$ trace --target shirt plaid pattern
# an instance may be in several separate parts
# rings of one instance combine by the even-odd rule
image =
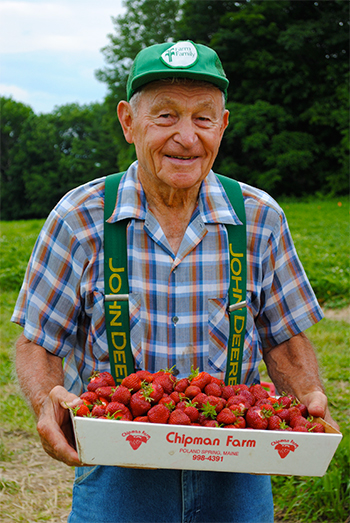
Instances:
[[[202,185],[197,208],[194,212],[179,250],[175,257],[157,221],[149,209],[142,187],[137,178],[137,161],[121,180],[116,206],[109,221],[131,218],[128,228],[128,265],[130,296],[129,300],[131,341],[136,367],[154,371],[176,365],[180,377],[189,374],[192,365],[219,377],[224,377],[226,365],[226,349],[229,332],[228,312],[229,260],[226,224],[240,223],[220,183],[211,171]],[[110,369],[104,317],[103,232],[104,178],[86,184],[68,193],[51,213],[39,236],[30,260],[12,320],[22,325],[26,337],[65,359],[65,387],[78,394],[85,388],[92,371]],[[262,347],[273,346],[306,329],[322,318],[322,313],[295,251],[283,211],[266,193],[241,183],[247,217],[247,294],[248,310],[242,369],[242,381],[249,384],[259,380],[258,368],[262,355]]]

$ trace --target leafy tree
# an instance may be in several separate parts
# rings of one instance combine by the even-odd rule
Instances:
[[[1,148],[0,152],[1,170],[1,175],[0,194],[2,205],[2,219],[9,218],[16,216],[18,212],[25,207],[24,202],[25,202],[23,190],[23,179],[21,171],[15,173],[12,167],[16,156],[20,151],[19,143],[22,130],[27,120],[35,114],[30,107],[15,101],[10,97],[0,97],[0,109],[1,119],[0,123],[1,135]]]

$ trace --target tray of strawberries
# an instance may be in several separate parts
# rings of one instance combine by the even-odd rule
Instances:
[[[166,370],[154,373],[139,371],[132,373],[117,386],[109,372],[97,373],[91,376],[87,389],[80,397],[80,405],[71,410],[71,414],[79,457],[83,463],[151,468],[169,468],[245,472],[261,474],[309,475],[323,476],[343,435],[320,418],[310,417],[305,406],[290,394],[272,395],[274,391],[273,384],[229,385],[205,372],[194,370],[188,377],[177,379],[170,371]]]

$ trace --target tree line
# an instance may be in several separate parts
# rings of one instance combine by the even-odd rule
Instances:
[[[71,104],[57,107],[49,114],[35,114],[31,108],[8,97],[0,97],[1,121],[1,220],[43,218],[68,190],[92,179],[125,169],[135,157],[134,148],[125,142],[116,115],[117,102],[125,97],[126,80],[134,57],[145,46],[166,41],[189,40],[209,45],[218,52],[230,82],[227,107],[230,111],[230,120],[214,167],[216,171],[266,190],[276,197],[319,193],[335,195],[348,192],[348,149],[349,137],[348,114],[348,50],[349,4],[340,0],[315,1],[273,0],[266,1],[254,0],[235,1],[227,0],[124,0],[125,15],[112,17],[115,33],[108,35],[108,44],[102,51],[107,67],[96,72],[97,78],[108,85],[108,93],[103,102],[86,105]]]

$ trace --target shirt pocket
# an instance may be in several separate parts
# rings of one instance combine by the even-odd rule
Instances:
[[[129,304],[130,326],[130,339],[132,351],[135,362],[135,368],[143,368],[142,361],[142,334],[141,311],[141,293],[135,292],[131,292],[129,295]]]
[[[208,365],[216,372],[225,372],[226,368],[227,352],[227,348],[230,328],[227,307],[228,304],[227,297],[222,298],[214,298],[208,299],[208,322],[209,344]]]

